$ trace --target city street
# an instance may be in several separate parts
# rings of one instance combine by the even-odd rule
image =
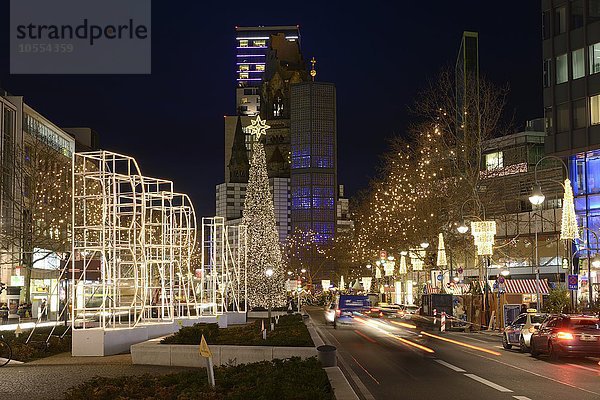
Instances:
[[[366,399],[404,398],[409,399],[442,397],[456,399],[484,398],[489,399],[598,399],[600,395],[600,367],[597,359],[569,359],[553,362],[544,357],[537,359],[516,350],[503,350],[499,336],[479,333],[468,333],[424,331],[409,321],[362,318],[355,324],[333,328],[331,324],[326,325],[322,309],[315,307],[307,309],[325,342],[338,346],[338,364],[361,398]]]

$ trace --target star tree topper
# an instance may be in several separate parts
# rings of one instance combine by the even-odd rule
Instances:
[[[247,127],[247,131],[252,135],[255,135],[257,140],[258,141],[262,135],[266,135],[266,130],[270,128],[270,126],[266,124],[266,120],[262,120],[259,114],[255,120],[251,120],[251,125]]]

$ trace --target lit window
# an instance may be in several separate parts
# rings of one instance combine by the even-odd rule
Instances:
[[[248,47],[249,42],[247,41],[249,40],[240,40],[239,46],[242,47]]]
[[[583,48],[572,51],[572,69],[573,79],[577,79],[581,78],[585,75],[584,60],[584,49]]]
[[[559,84],[566,82],[568,79],[568,73],[567,54],[562,54],[564,55],[557,56],[556,59],[556,83]]]
[[[253,42],[253,46],[256,47],[265,47],[266,45],[266,41],[262,39],[260,40],[254,40]]]
[[[242,79],[248,79],[249,77],[249,76],[248,72],[243,72],[239,73],[239,78]]]
[[[503,153],[501,152],[493,152],[495,153],[486,154],[485,156],[486,166],[486,170],[491,170],[499,168],[503,168]]]
[[[240,102],[241,104],[245,104],[249,103],[249,102],[248,98],[244,97],[242,97]]]
[[[589,54],[590,70],[590,74],[594,74],[600,72],[600,43],[596,43],[589,46]]]
[[[260,64],[256,65],[255,69],[257,70],[255,71],[265,71],[265,65],[263,64]]]
[[[590,98],[590,121],[591,125],[596,125],[600,124],[600,95],[595,95]]]
[[[248,64],[242,64],[239,66],[239,70],[242,71],[249,71],[249,69],[250,69]]]

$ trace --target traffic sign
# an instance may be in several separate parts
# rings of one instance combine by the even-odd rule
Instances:
[[[201,356],[207,358],[212,357],[212,353],[210,350],[204,337],[204,335],[202,335],[200,344],[199,348],[199,352]]]
[[[461,267],[459,267],[457,271],[459,273],[457,274],[462,274],[463,272],[463,268]]]
[[[571,290],[578,290],[578,275],[568,275],[568,289]]]
[[[505,278],[503,276],[499,276],[498,279],[498,283],[500,284],[504,284],[505,282]]]

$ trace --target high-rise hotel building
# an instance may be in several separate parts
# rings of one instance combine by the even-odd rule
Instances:
[[[297,42],[300,48],[300,37],[299,26],[278,26],[236,27],[236,80],[237,84],[236,95],[236,106],[238,115],[257,116],[261,111],[261,88],[265,78],[272,35],[282,35],[286,41]]]

